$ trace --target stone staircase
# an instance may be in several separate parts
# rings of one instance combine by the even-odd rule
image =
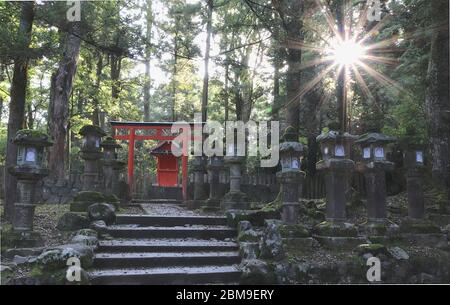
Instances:
[[[239,265],[241,259],[238,252],[238,246],[235,240],[237,232],[226,225],[226,218],[214,216],[194,216],[190,215],[176,216],[141,215],[118,215],[116,224],[107,228],[113,239],[100,241],[99,246],[94,258],[94,269],[88,273],[93,284],[115,284],[119,285],[132,284],[238,284],[240,276]]]

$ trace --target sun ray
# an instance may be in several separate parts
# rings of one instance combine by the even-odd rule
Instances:
[[[402,92],[410,96],[412,96],[412,95],[409,91],[404,88],[397,82],[377,71],[372,68],[361,61],[357,61],[356,64],[361,67],[370,75],[377,81],[385,85],[392,86],[401,92]]]
[[[311,45],[306,44],[300,41],[298,41],[293,39],[289,39],[285,41],[287,42],[285,43],[281,43],[279,47],[284,48],[294,49],[298,49],[312,51],[319,53],[323,53],[326,52],[327,48],[319,47]]]
[[[296,101],[299,102],[303,96],[317,85],[330,71],[336,67],[337,63],[333,63],[326,68],[321,71],[315,78],[311,80],[302,88],[298,94],[286,103],[283,107],[284,108],[289,106]]]
[[[372,55],[367,55],[367,54],[361,56],[361,59],[366,59],[371,61],[388,65],[398,65],[399,63],[398,59],[393,58],[376,56]]]
[[[334,35],[340,44],[343,40],[343,39],[340,34],[335,27],[335,21],[330,11],[329,12],[329,7],[325,5],[323,5],[322,0],[315,0],[319,8],[324,12],[327,23]]]
[[[352,70],[355,76],[355,78],[357,82],[360,86],[363,92],[369,100],[375,100],[367,84],[363,78],[355,64],[354,64],[350,67],[352,67]]]
[[[383,17],[380,22],[379,22],[370,30],[357,42],[361,44],[362,44],[368,39],[375,33],[379,31],[380,29],[386,25],[386,23],[392,20],[392,16],[391,15],[387,15]]]
[[[304,62],[303,61],[300,67],[300,70],[303,70],[314,66],[328,62],[334,60],[334,57],[332,56],[326,56],[320,58]]]
[[[369,8],[368,2],[367,1],[364,5],[364,7],[361,11],[358,18],[358,22],[355,27],[355,30],[353,36],[356,39],[361,34],[363,26],[367,21],[368,10]]]

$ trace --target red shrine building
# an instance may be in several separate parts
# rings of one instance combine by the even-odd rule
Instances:
[[[156,157],[157,167],[157,186],[166,187],[173,187],[179,185],[178,181],[179,165],[179,158],[175,157],[172,153],[172,143],[176,144],[171,141],[162,141],[155,147],[150,150],[150,154]]]

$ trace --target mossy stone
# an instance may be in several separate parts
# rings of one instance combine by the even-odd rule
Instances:
[[[15,248],[28,248],[39,247],[44,245],[44,241],[39,233],[34,231],[19,232],[11,229],[7,231],[2,229],[1,235],[2,249]]]
[[[247,230],[239,233],[238,238],[237,238],[239,242],[259,242],[260,238],[260,236],[256,231],[252,230]]]
[[[78,202],[83,201],[88,201],[94,203],[99,202],[103,202],[105,199],[104,195],[102,193],[93,191],[80,191],[82,192],[78,192],[76,196],[74,197],[74,201]]]
[[[440,228],[434,224],[428,221],[422,220],[405,220],[400,226],[400,233],[422,234],[438,234],[442,233]]]
[[[310,236],[308,229],[304,226],[300,224],[295,224],[297,225],[282,225],[279,227],[280,235],[284,238],[305,238]]]
[[[353,225],[346,223],[337,223],[328,221],[324,221],[314,227],[314,233],[319,236],[336,237],[356,237],[357,235],[357,229]]]
[[[372,255],[376,256],[380,254],[387,254],[387,247],[382,244],[361,244],[354,250],[357,252],[361,255],[368,253],[372,254]]]
[[[105,196],[102,193],[93,191],[82,191],[77,193],[70,205],[70,211],[75,212],[87,212],[88,207],[93,204],[96,203],[101,203],[106,202]]]

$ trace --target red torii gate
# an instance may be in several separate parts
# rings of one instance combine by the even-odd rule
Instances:
[[[128,149],[128,180],[130,192],[132,195],[134,176],[134,157],[135,141],[148,140],[173,141],[178,135],[172,134],[171,127],[175,125],[185,126],[187,123],[159,122],[127,122],[111,121],[110,123],[113,130],[114,139],[128,141],[129,144]],[[191,139],[183,139],[183,155],[181,156],[182,160],[182,189],[183,199],[187,200],[188,161],[188,155],[185,150],[187,141],[194,138],[194,134],[193,130],[198,128],[202,129],[202,123],[188,123],[191,127]],[[136,131],[141,131],[146,130],[148,134],[136,134]]]

